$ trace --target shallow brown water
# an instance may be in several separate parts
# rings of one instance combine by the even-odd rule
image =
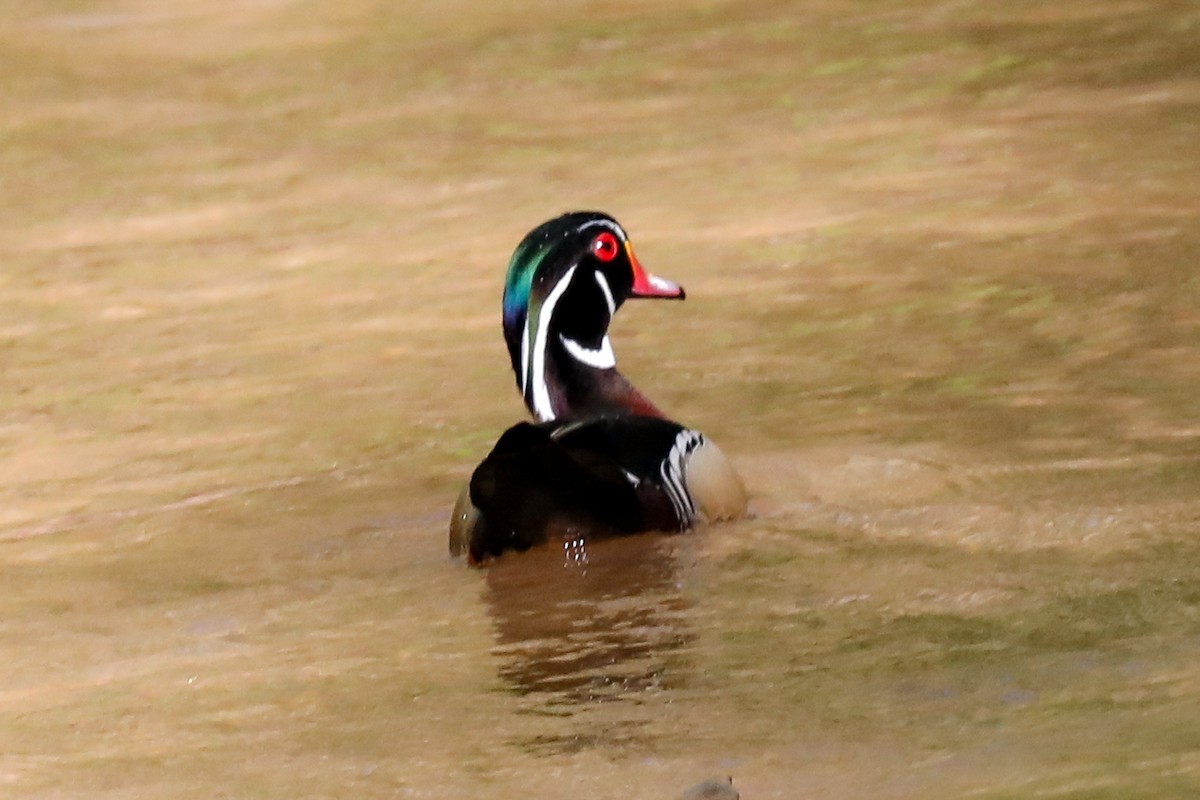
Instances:
[[[180,3],[25,3],[0,26],[0,294],[0,358],[7,383],[0,414],[0,795],[19,797],[509,797],[670,798],[708,775],[732,775],[744,798],[1194,798],[1200,782],[1200,253],[1200,9],[1191,2],[1007,4],[876,2],[400,4]],[[531,225],[570,207],[603,207],[627,224],[648,267],[687,286],[686,304],[630,304],[613,332],[622,367],[660,406],[721,442],[752,488],[754,518],[693,533],[587,544],[586,560],[553,547],[474,571],[446,558],[445,519],[460,485],[500,431],[523,413],[502,353],[497,302],[508,252]]]

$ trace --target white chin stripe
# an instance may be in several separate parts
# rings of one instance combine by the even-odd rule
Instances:
[[[607,280],[601,271],[597,270],[593,272],[595,279],[605,297],[609,313],[610,321],[615,311],[615,302],[609,284]]]
[[[578,361],[588,366],[598,369],[607,369],[614,368],[616,364],[615,356],[608,335],[604,337],[599,348],[595,349],[586,348],[574,340],[560,335],[560,339],[568,353]]]

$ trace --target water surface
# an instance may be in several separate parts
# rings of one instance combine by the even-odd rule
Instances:
[[[788,3],[443,3],[435,10],[351,2],[324,9],[297,3],[27,4],[0,29],[6,90],[0,98],[0,356],[7,388],[0,405],[0,791],[15,797],[188,797],[671,798],[708,775],[732,775],[744,798],[1186,798],[1200,789],[1200,277],[1198,9],[1194,3]],[[447,558],[445,522],[454,496],[499,432],[523,414],[499,336],[499,289],[510,248],[538,221],[572,207],[603,207],[624,221],[646,266],[687,286],[686,304],[629,304],[612,331],[622,369],[661,407],[720,442],[752,488],[753,517],[689,534],[588,543],[583,554],[552,546],[475,571]]]

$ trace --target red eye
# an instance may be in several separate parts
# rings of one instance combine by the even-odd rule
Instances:
[[[603,232],[594,239],[591,245],[591,251],[598,259],[604,262],[609,262],[615,259],[619,253],[620,249],[617,238],[611,233],[607,232]]]

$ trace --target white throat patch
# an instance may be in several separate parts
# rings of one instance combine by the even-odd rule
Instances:
[[[546,378],[546,364],[549,327],[558,302],[569,286],[577,267],[571,266],[549,292],[538,313],[537,326],[531,337],[530,321],[527,315],[521,342],[521,388],[539,421],[552,421],[557,416],[552,403]],[[561,334],[559,339],[570,356],[582,364],[595,369],[612,369],[617,365],[610,338],[605,334],[598,348],[589,348]],[[611,321],[616,305],[609,282],[600,270],[594,270],[593,276],[605,300]]]
[[[588,366],[598,369],[608,369],[616,367],[616,361],[610,340],[607,333],[603,338],[599,347],[594,349],[585,347],[575,340],[560,335],[560,339],[570,355],[578,361]],[[615,311],[615,302],[607,279],[600,270],[594,270],[593,276],[605,299],[609,314],[610,322]]]
[[[587,348],[570,338],[560,335],[560,339],[569,354],[577,360],[586,365],[598,369],[608,369],[616,367],[616,360],[609,337],[605,335],[602,340],[600,347],[596,349]]]

